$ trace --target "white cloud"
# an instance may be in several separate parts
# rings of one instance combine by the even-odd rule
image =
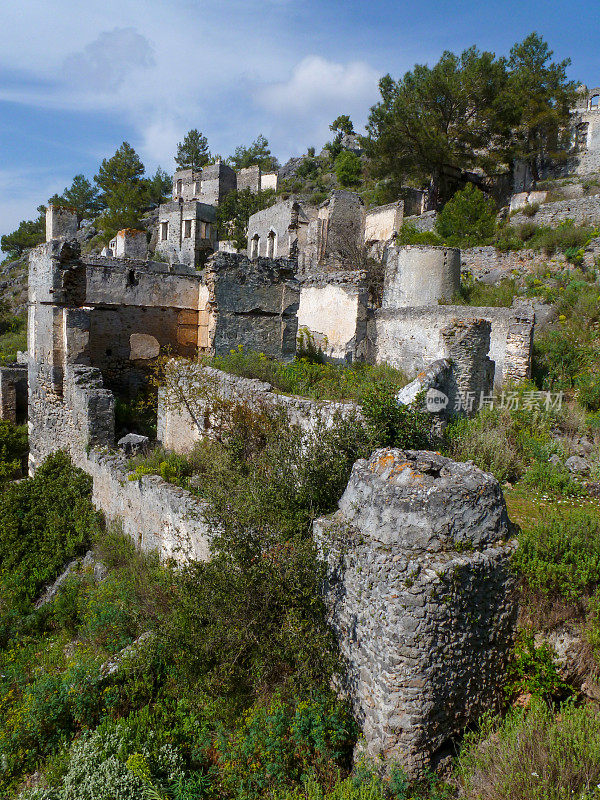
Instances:
[[[155,65],[154,52],[148,40],[132,28],[128,27],[104,31],[81,51],[67,56],[64,62],[64,73],[70,82],[76,85],[84,85],[88,90],[105,92],[115,90],[122,85],[125,79],[133,70],[149,68]]]
[[[176,145],[190,128],[197,127],[207,135],[211,149],[226,156],[237,144],[248,143],[261,131],[269,138],[273,151],[283,159],[308,144],[320,144],[329,136],[327,126],[338,113],[349,113],[357,125],[362,123],[369,105],[376,99],[377,72],[365,62],[336,63],[316,55],[306,56],[305,13],[289,0],[172,0],[167,6],[160,0],[105,0],[103,4],[82,4],[73,0],[20,0],[19,5],[0,0],[4,20],[0,32],[0,68],[14,78],[0,87],[0,98],[32,107],[81,113],[101,113],[135,131],[129,138],[151,170],[159,163],[170,170]],[[106,142],[106,151],[95,154],[99,159],[111,154],[120,141]]]
[[[349,114],[358,129],[365,124],[369,107],[376,101],[379,73],[368,64],[364,62],[337,63],[316,55],[311,55],[302,59],[293,69],[287,80],[264,86],[257,92],[257,103],[274,121],[273,129],[276,137],[289,151],[297,150],[312,144],[319,146],[331,135],[328,126],[338,114]]]
[[[275,114],[291,114],[299,116],[326,111],[333,116],[347,106],[364,111],[364,105],[376,97],[379,74],[365,62],[336,63],[315,55],[309,55],[297,64],[288,80],[270,85],[262,89],[259,94],[259,101],[266,109]]]

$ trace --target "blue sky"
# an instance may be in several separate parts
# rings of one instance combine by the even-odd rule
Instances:
[[[369,108],[377,99],[377,78],[388,72],[397,77],[416,63],[434,63],[446,48],[457,52],[473,44],[502,55],[534,29],[544,36],[559,58],[571,57],[570,76],[589,85],[600,84],[598,35],[600,16],[599,0],[474,2],[379,0],[137,0],[105,0],[101,2],[63,0],[0,0],[0,234],[14,229],[20,219],[34,217],[36,207],[56,191],[62,191],[77,172],[93,176],[102,158],[109,156],[124,139],[132,143],[151,172],[159,165],[171,172],[176,144],[190,127],[198,127],[208,136],[211,150],[224,156],[264,132],[281,161],[311,145],[319,148],[328,138],[328,124],[340,113],[350,113],[358,128],[365,123]]]

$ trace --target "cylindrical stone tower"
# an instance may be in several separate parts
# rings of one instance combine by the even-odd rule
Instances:
[[[390,248],[387,255],[383,294],[382,309],[389,309],[437,305],[440,300],[450,301],[460,288],[460,249],[437,246],[409,245]]]
[[[514,545],[501,488],[495,478],[466,463],[456,463],[436,453],[388,449],[376,451],[369,460],[357,460],[337,513],[314,522],[315,540],[328,569],[324,591],[330,619],[347,665],[345,686],[364,734],[364,748],[369,756],[398,762],[410,776],[420,777],[452,754],[454,739],[484,712],[495,707],[502,695],[502,681],[513,644],[517,610],[510,560]]]

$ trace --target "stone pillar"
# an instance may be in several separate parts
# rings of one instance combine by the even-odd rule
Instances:
[[[515,314],[509,325],[507,334],[503,376],[503,383],[519,383],[531,377],[533,348],[533,339],[535,320],[535,313],[531,306],[524,305],[515,309]]]
[[[46,214],[46,241],[62,238],[67,239],[73,238],[77,232],[78,226],[77,212],[71,208],[52,204],[47,207]]]
[[[490,348],[491,322],[484,319],[471,319],[463,320],[455,319],[441,331],[441,338],[446,350],[444,357],[450,361],[452,369],[452,379],[449,388],[449,406],[451,410],[472,413],[479,408],[482,398],[492,393],[494,383],[495,363],[489,359],[488,354]]]
[[[502,681],[513,644],[517,612],[510,558],[516,544],[510,540],[511,530],[501,489],[496,479],[469,464],[457,463],[430,451],[377,450],[370,459],[357,461],[337,512],[314,523],[314,536],[326,566],[325,598],[330,620],[347,665],[344,685],[364,732],[364,748],[370,757],[397,761],[413,777],[419,777],[452,754],[453,740],[485,711],[496,708],[502,695]]]

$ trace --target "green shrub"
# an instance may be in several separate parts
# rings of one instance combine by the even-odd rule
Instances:
[[[518,389],[518,408],[501,407],[501,398],[497,396],[494,406],[481,408],[473,417],[457,419],[448,426],[445,433],[447,455],[459,461],[472,460],[482,470],[493,473],[500,482],[519,480],[536,459],[546,459],[554,451],[550,433],[553,418],[550,412],[542,408],[527,409],[523,401],[523,393],[529,390],[527,384]]]
[[[175,748],[167,744],[157,747],[152,745],[152,731],[148,731],[136,759],[129,761],[136,746],[140,748],[140,742],[135,742],[126,722],[104,724],[93,732],[84,734],[70,749],[65,771],[58,788],[40,792],[25,793],[24,800],[98,800],[102,798],[122,797],[128,800],[148,800],[147,782],[137,775],[132,763],[143,763],[147,768],[149,780],[162,785],[176,784],[186,777],[181,756]]]
[[[571,689],[561,678],[555,663],[553,650],[545,643],[536,648],[533,631],[527,630],[521,630],[516,640],[514,655],[507,672],[507,683],[505,690],[509,699],[513,699],[524,693],[549,701],[554,698],[560,696],[564,697],[570,693]]]
[[[487,244],[491,242],[494,235],[496,224],[496,210],[494,202],[488,198],[476,187],[472,184],[467,184],[465,188],[456,193],[444,207],[438,215],[436,222],[436,231],[447,245],[463,248]]]
[[[309,775],[321,785],[332,786],[341,768],[348,768],[357,732],[357,727],[346,706],[330,694],[320,694],[304,699],[284,699],[279,693],[266,702],[259,701],[245,714],[241,723],[232,735],[220,738],[218,746],[220,772],[226,789],[231,796],[250,800],[263,797],[271,791],[300,784]]]
[[[530,467],[523,478],[523,483],[536,489],[541,492],[557,494],[570,497],[583,496],[587,494],[585,487],[572,476],[566,468],[556,466],[548,462],[540,461],[535,461]]]
[[[527,217],[533,217],[539,210],[541,204],[537,203],[529,203],[524,206],[521,210],[523,214]]]
[[[7,421],[0,420],[0,489],[9,480],[16,477],[19,477],[27,454],[28,446],[27,425],[17,426]]]
[[[517,281],[513,278],[502,279],[499,283],[488,285],[474,279],[469,275],[461,280],[461,288],[459,294],[452,298],[451,303],[456,304],[480,307],[510,307],[519,292]]]
[[[443,239],[434,231],[421,231],[412,223],[405,221],[400,231],[397,235],[396,240],[397,244],[402,246],[407,245],[429,245],[438,246],[443,244]]]
[[[544,595],[559,596],[571,601],[576,600],[593,591],[600,580],[600,520],[586,511],[577,509],[560,514],[553,513],[548,520],[523,530],[519,533],[519,545],[514,559],[515,565],[531,591]]]
[[[513,710],[502,720],[498,718],[486,722],[479,733],[468,736],[459,760],[458,775],[462,796],[467,800],[558,800],[576,797],[580,800],[592,800],[598,797],[597,786],[600,782],[600,716],[594,706],[577,707],[566,703],[557,715],[541,701],[534,700],[529,711]]]
[[[82,471],[73,467],[67,455],[60,452],[47,458],[33,477],[16,484],[8,485],[0,495],[0,583],[16,602],[30,602],[46,583],[54,579],[68,559],[84,551],[98,527],[99,518],[91,503],[91,478]]]
[[[337,179],[341,186],[346,187],[356,186],[361,182],[362,168],[362,163],[359,157],[354,153],[344,149],[336,158],[334,168]]]
[[[410,407],[399,404],[396,399],[397,389],[393,382],[386,382],[382,382],[368,386],[364,391],[360,401],[363,414],[371,429],[373,442],[380,447],[393,447],[415,449],[430,449],[434,444],[431,432],[431,421],[428,414]]]
[[[295,394],[321,400],[359,400],[366,389],[372,385],[393,386],[397,391],[408,382],[406,376],[400,371],[383,364],[374,366],[361,362],[355,362],[350,366],[325,362],[317,347],[305,336],[301,329],[299,338],[301,349],[301,356],[288,363],[279,362],[255,351],[246,351],[240,346],[226,355],[207,359],[203,362],[215,368],[243,377],[254,378],[267,382],[284,393]]]

